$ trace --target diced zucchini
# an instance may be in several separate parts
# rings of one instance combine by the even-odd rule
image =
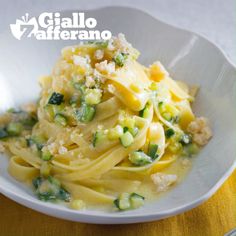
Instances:
[[[175,131],[171,128],[167,129],[165,132],[165,136],[168,138],[172,137],[175,133]]]
[[[139,110],[139,116],[144,118],[148,118],[149,117],[150,107],[149,103],[147,103],[144,108],[144,110],[143,108],[140,112]]]
[[[116,208],[120,210],[121,210],[119,207],[119,199],[118,198],[113,201],[113,202]]]
[[[50,183],[59,187],[61,187],[61,184],[59,180],[51,176],[50,177],[49,175],[48,180]]]
[[[132,135],[134,137],[138,134],[139,130],[139,128],[137,127],[132,127],[134,128],[129,128],[129,131]]]
[[[41,147],[42,145],[42,148],[47,141],[47,139],[42,135],[36,135],[38,136],[34,135],[33,138],[34,142],[38,145],[37,146]]]
[[[187,134],[183,134],[181,137],[180,142],[182,145],[186,145],[191,143],[192,142],[192,138],[191,135]]]
[[[194,143],[193,143],[186,145],[184,148],[184,152],[186,155],[191,157],[193,155],[197,154],[199,151],[199,147]]]
[[[126,132],[120,137],[120,141],[123,146],[126,147],[130,146],[134,141],[134,139],[132,135],[128,130],[127,132]]]
[[[67,120],[66,116],[65,116],[62,114],[59,113],[55,115],[54,120],[56,123],[62,126],[66,126],[67,124]]]
[[[7,133],[11,136],[16,136],[20,135],[23,129],[23,125],[21,123],[17,122],[11,122],[13,123],[9,123],[6,128]]]
[[[44,110],[50,121],[53,121],[55,117],[56,114],[58,113],[62,113],[62,112],[64,109],[64,104],[59,105],[55,105],[47,104],[48,105],[44,106]]]
[[[113,59],[113,60],[117,66],[121,67],[124,66],[125,62],[128,57],[128,54],[122,53],[118,53]]]
[[[120,138],[122,136],[123,132],[123,128],[119,125],[117,125],[117,126],[113,128],[108,131],[108,137],[110,140],[114,140]]]
[[[123,130],[124,133],[130,130],[129,129],[128,127],[124,127]]]
[[[52,185],[47,179],[43,179],[41,183],[40,184],[37,189],[40,194],[41,194],[49,192],[56,191],[56,189],[57,185],[56,187],[52,189]]]
[[[5,128],[0,128],[0,139],[2,139],[8,137],[8,134]]]
[[[130,196],[130,199],[131,207],[134,209],[138,208],[144,205],[144,200],[146,199],[142,196],[136,193],[132,193]]]
[[[166,103],[165,103],[162,101],[158,103],[158,107],[161,114],[165,112],[166,110]]]
[[[153,159],[151,160],[155,160],[158,156],[157,151],[158,149],[158,145],[153,143],[150,143],[148,149],[148,156],[149,156]]]
[[[127,210],[133,208],[131,209],[135,209],[142,206],[144,203],[144,197],[136,193],[128,194],[130,193],[123,193],[114,201],[114,205],[120,210]]]
[[[41,178],[43,177],[37,177],[37,178],[33,180],[33,185],[35,188],[39,199],[45,201],[50,201],[58,199],[61,200],[66,201],[70,201],[71,198],[69,193],[63,188],[61,186],[60,182],[56,179],[50,176],[46,179]]]
[[[78,120],[85,123],[90,121],[93,120],[93,119],[95,115],[96,111],[95,107],[88,105],[84,103],[83,103],[79,109],[75,111],[77,112],[75,113]]]
[[[67,192],[63,187],[62,189],[61,184],[59,180],[51,176],[50,177],[49,175],[48,180],[52,187],[52,191],[53,189],[55,196],[56,194],[56,198],[67,202],[70,201],[71,198],[69,192]]]
[[[59,190],[59,187],[52,184],[46,179],[43,179],[42,181],[36,190],[38,190],[35,192],[37,192],[39,199],[45,201],[54,200],[56,199],[56,195]]]
[[[58,193],[57,194],[57,198],[64,201],[69,202],[71,198],[70,193],[63,188],[60,188]]]
[[[47,202],[45,201],[55,201],[56,200],[56,196],[51,192],[42,192],[37,194],[39,199],[39,200]]]
[[[129,155],[129,159],[131,163],[137,166],[141,166],[146,165],[152,163],[152,161],[151,157],[145,154],[144,152],[140,151],[135,151]]]
[[[100,146],[98,145],[104,142],[106,142],[107,136],[108,135],[104,134],[104,132],[100,130],[101,131],[96,131],[93,137],[92,144],[93,144],[93,148],[94,147]]]
[[[85,94],[85,95],[84,99],[86,104],[91,105],[95,105],[100,103],[101,101],[102,95],[102,91],[99,89],[86,89]]]
[[[121,210],[125,210],[130,208],[129,194],[127,193],[122,193],[119,198],[119,207]]]
[[[128,130],[132,135],[134,137],[138,134],[139,130],[138,127],[136,127],[130,128],[126,126],[123,128],[123,132],[126,133]]]
[[[50,98],[49,99],[48,104],[56,105],[60,105],[63,101],[64,95],[63,95],[59,93],[53,92]]]
[[[37,135],[39,136],[33,136],[31,137],[26,139],[27,143],[27,147],[28,145],[29,147],[35,144],[36,145],[38,150],[41,150],[44,146],[47,140],[41,135]]]
[[[35,189],[37,189],[41,184],[43,180],[42,177],[38,177],[34,179],[33,179],[32,183]]]
[[[114,201],[114,205],[120,210],[126,210],[130,208],[130,203],[129,199],[130,195],[127,193],[123,193],[118,197],[120,198],[118,198]]]
[[[42,160],[47,161],[51,160],[53,156],[52,155],[49,151],[44,151],[43,153],[42,151],[41,158]]]

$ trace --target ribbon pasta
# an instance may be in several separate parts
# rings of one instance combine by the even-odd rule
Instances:
[[[30,111],[36,114],[38,120],[31,130],[24,131],[25,125],[19,132],[16,128],[22,124],[22,120],[13,118],[8,114],[7,124],[4,128],[10,135],[1,141],[10,152],[9,173],[18,180],[24,182],[31,181],[40,175],[40,182],[33,182],[41,199],[55,199],[60,191],[52,194],[52,185],[56,183],[48,180],[49,176],[55,178],[65,190],[71,195],[72,199],[80,199],[89,204],[111,204],[119,194],[137,192],[143,195],[139,187],[151,182],[150,175],[162,171],[178,159],[183,153],[185,147],[190,141],[181,139],[186,134],[188,126],[195,118],[189,103],[194,100],[188,93],[187,85],[178,83],[173,80],[158,61],[148,68],[143,66],[136,61],[137,51],[119,35],[107,43],[98,42],[69,47],[64,50],[51,75],[40,78],[42,90],[36,111]]]

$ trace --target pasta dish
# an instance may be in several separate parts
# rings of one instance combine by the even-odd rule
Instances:
[[[79,210],[88,207],[106,205],[118,210],[127,210],[141,207],[151,196],[167,190],[173,185],[179,181],[178,173],[166,171],[176,163],[187,165],[193,155],[197,154],[201,148],[208,142],[212,135],[207,119],[203,117],[195,117],[191,108],[191,104],[194,100],[197,90],[196,86],[189,86],[185,83],[173,80],[162,64],[158,61],[147,67],[140,64],[137,60],[139,52],[129,44],[122,33],[106,41],[87,42],[79,45],[64,48],[51,74],[40,78],[41,93],[38,102],[26,104],[19,109],[10,109],[0,116],[0,150],[7,153],[9,157],[9,173],[17,180],[29,184],[39,199],[44,201],[65,202],[73,209]]]

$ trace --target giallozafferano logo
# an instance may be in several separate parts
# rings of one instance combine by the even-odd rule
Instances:
[[[21,19],[17,19],[15,24],[10,24],[10,28],[12,33],[15,38],[19,40],[23,38],[30,38],[34,37],[38,40],[109,40],[113,34],[108,30],[98,31],[100,30],[94,30],[97,25],[97,20],[94,18],[85,18],[85,13],[79,12],[72,13],[71,17],[61,17],[60,13],[51,13],[45,12],[40,14],[38,18],[34,17],[29,18],[29,14],[27,13]]]

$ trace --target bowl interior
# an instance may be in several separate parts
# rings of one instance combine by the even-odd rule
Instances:
[[[120,32],[124,33],[129,41],[141,52],[140,61],[146,65],[156,60],[160,60],[174,79],[185,81],[190,84],[196,84],[200,86],[200,90],[193,107],[197,115],[209,117],[214,135],[212,139],[194,161],[193,167],[184,181],[161,198],[153,203],[148,203],[145,207],[132,211],[117,213],[107,213],[99,211],[86,211],[81,213],[72,211],[61,206],[39,202],[32,194],[30,190],[10,177],[7,172],[7,158],[0,158],[0,190],[11,198],[23,204],[48,214],[68,219],[94,223],[125,223],[143,221],[162,218],[175,214],[193,207],[211,195],[233,169],[236,151],[236,99],[235,69],[217,48],[206,40],[194,34],[172,27],[157,20],[144,12],[134,9],[119,7],[110,7],[96,10],[88,11],[86,15],[96,18],[98,23],[97,29],[110,29],[114,35]],[[23,103],[37,99],[40,89],[37,82],[39,76],[49,74],[63,46],[79,43],[75,41],[40,41],[25,39],[18,41],[11,36],[9,31],[0,36],[0,112]],[[73,11],[60,13],[64,16],[70,16]]]

